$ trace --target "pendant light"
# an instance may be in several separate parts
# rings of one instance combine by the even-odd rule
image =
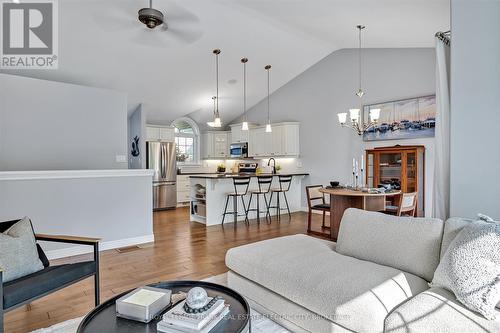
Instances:
[[[214,120],[213,122],[207,122],[207,124],[211,127],[220,128],[222,125],[218,107],[219,95],[219,58],[218,58],[221,51],[220,49],[215,49],[214,48],[213,53],[215,55],[216,63],[216,95],[214,101],[215,101]]]
[[[243,64],[243,111],[244,116],[243,118],[242,129],[243,131],[247,131],[249,130],[248,123],[247,115],[246,110],[247,112],[246,101],[246,64],[249,60],[246,58],[242,58],[241,61]]]
[[[216,101],[217,97],[215,96],[212,97],[213,103],[213,114],[215,120],[216,110]],[[215,127],[215,122],[213,121],[209,122],[207,122],[207,125],[210,127]]]
[[[271,65],[266,65],[265,68],[267,72],[267,115],[268,117],[266,126],[265,131],[269,133],[272,132],[271,122],[270,117],[270,73]]]

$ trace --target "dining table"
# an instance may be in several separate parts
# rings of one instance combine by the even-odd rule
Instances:
[[[327,187],[319,190],[325,194],[330,196],[330,239],[336,241],[338,237],[341,221],[345,210],[349,208],[356,208],[364,210],[380,212],[386,210],[386,203],[389,197],[399,196],[402,192],[398,190],[389,191],[376,193],[354,189],[344,188],[331,188]]]

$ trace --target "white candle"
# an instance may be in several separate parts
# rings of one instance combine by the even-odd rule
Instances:
[[[361,155],[361,170],[362,170],[366,169],[364,167],[364,157],[365,156]]]
[[[356,161],[354,157],[353,159],[353,165],[352,163],[353,170],[352,168],[353,173],[355,173],[356,167]]]

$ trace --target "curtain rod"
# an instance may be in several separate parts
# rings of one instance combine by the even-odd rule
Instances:
[[[451,31],[447,30],[449,31],[441,32],[437,32],[435,35],[435,37],[442,41],[445,45],[449,46],[450,44]]]

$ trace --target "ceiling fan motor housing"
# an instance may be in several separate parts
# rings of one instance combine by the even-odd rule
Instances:
[[[143,8],[139,10],[138,15],[139,20],[144,24],[150,29],[153,29],[158,26],[162,24],[163,24],[164,17],[162,13],[162,12],[153,8]]]

